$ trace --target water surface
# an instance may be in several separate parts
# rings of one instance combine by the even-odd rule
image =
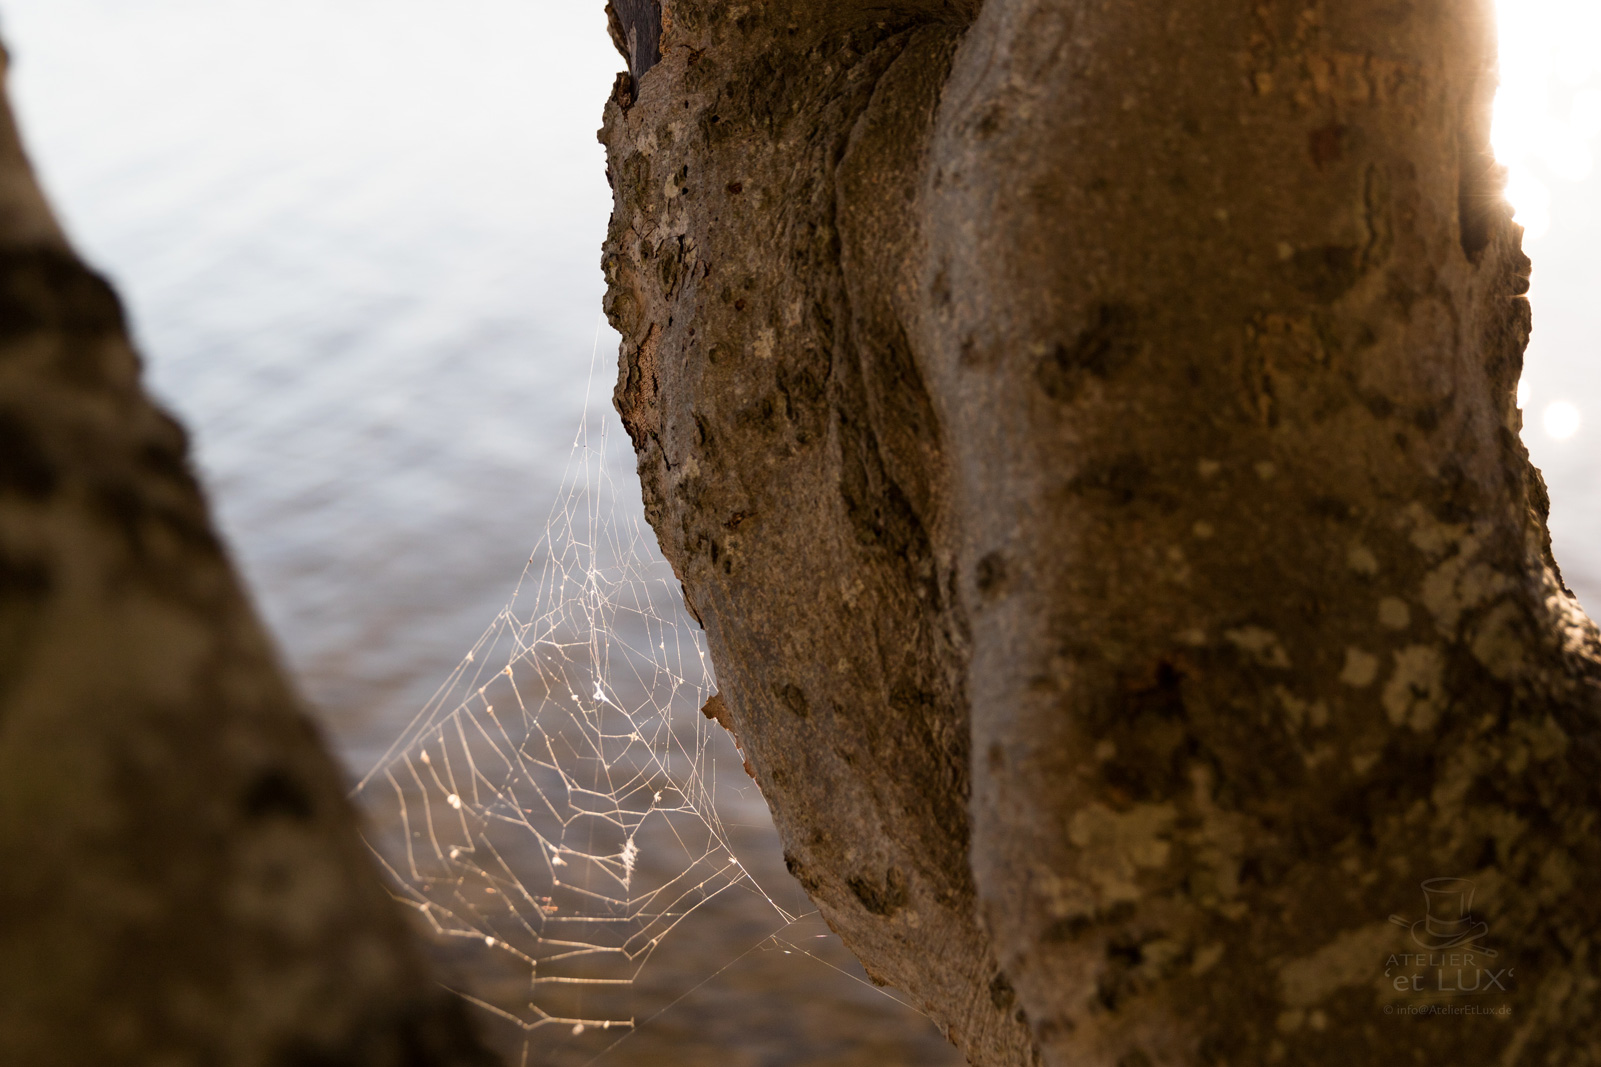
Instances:
[[[13,93],[30,149],[76,243],[126,296],[152,387],[188,424],[218,518],[293,671],[354,776],[366,771],[500,609],[544,525],[586,398],[605,416],[617,338],[600,324],[599,248],[610,200],[594,130],[619,61],[606,39],[600,3],[521,0],[0,0],[0,17],[13,57]],[[642,979],[644,1003],[672,1006],[598,1063],[953,1064],[959,1061],[923,1018],[875,993],[831,934],[809,927],[772,942],[773,911],[749,893],[715,901]],[[1601,605],[1601,386],[1593,367],[1601,335],[1601,179],[1554,182],[1553,231],[1533,243],[1536,326],[1526,377],[1527,442],[1551,484],[1553,538],[1569,582],[1592,607]],[[796,897],[759,797],[747,787],[729,802],[742,854],[768,885]],[[1584,418],[1576,435],[1559,441],[1540,431],[1538,414],[1558,399],[1576,404]],[[536,1046],[530,1062],[583,1062]],[[445,964],[470,973],[481,959],[464,955]],[[591,388],[591,355],[603,369]]]
[[[300,684],[354,776],[366,772],[503,606],[546,522],[586,401],[607,420],[617,337],[601,325],[599,252],[611,200],[595,130],[619,62],[605,33],[602,5],[498,0],[0,0],[16,106],[31,153],[76,244],[124,293],[153,389],[193,431],[199,465],[223,530]],[[616,1036],[539,1034],[527,1044],[528,1063],[799,1065],[955,1064],[960,1060],[927,1020],[873,988],[837,939],[813,919],[788,930],[765,899],[746,887],[720,896],[669,937],[641,975],[631,1006],[647,1024],[608,1052]],[[724,814],[739,853],[766,889],[804,911],[761,798],[748,784],[726,793]],[[469,946],[445,946],[439,957],[451,981],[514,993],[528,979]],[[525,1050],[519,1035],[481,1016],[515,1063]]]

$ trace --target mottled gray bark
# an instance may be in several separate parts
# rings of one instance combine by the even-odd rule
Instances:
[[[609,311],[624,340],[617,403],[638,451],[647,513],[707,632],[731,722],[778,820],[793,871],[873,975],[913,993],[976,1064],[1108,1065],[1598,1062],[1596,975],[1598,640],[1550,561],[1543,486],[1521,447],[1514,393],[1528,331],[1527,270],[1486,143],[1495,51],[1488,0],[1132,4],[1041,0],[720,3],[666,0],[659,64],[615,94],[603,127],[616,203],[606,253]],[[1419,912],[1421,880],[1444,875],[1474,880],[1475,959],[1502,973],[1490,1004],[1511,1014],[1414,1018],[1390,962],[1425,950],[1388,917]]]
[[[143,392],[120,306],[110,287],[73,255],[31,176],[8,109],[0,102],[0,1062],[21,1065],[484,1065],[458,1002],[433,985],[361,842],[337,772],[293,694],[215,533],[189,465],[184,434]]]

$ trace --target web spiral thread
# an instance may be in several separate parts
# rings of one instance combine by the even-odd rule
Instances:
[[[592,444],[587,421],[580,428],[549,524],[510,601],[419,715],[354,791],[372,823],[368,838],[397,896],[442,938],[495,954],[527,984],[494,996],[462,995],[529,1032],[561,1027],[575,1034],[634,1026],[624,991],[675,925],[726,889],[750,881],[717,814],[709,725],[698,711],[716,689],[700,631],[685,619],[672,573],[655,561],[641,519],[619,508],[604,429]]]

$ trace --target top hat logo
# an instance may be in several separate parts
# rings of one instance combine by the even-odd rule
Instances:
[[[1430,951],[1436,951],[1471,945],[1488,934],[1487,923],[1474,920],[1471,909],[1475,885],[1471,880],[1460,878],[1432,878],[1420,883],[1425,897],[1426,916],[1412,922],[1398,916],[1389,917],[1392,923],[1408,928],[1414,943]],[[1495,952],[1477,946],[1475,950],[1493,957]]]

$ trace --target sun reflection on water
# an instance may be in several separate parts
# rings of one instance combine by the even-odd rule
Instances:
[[[1552,225],[1550,180],[1579,181],[1589,176],[1595,164],[1592,143],[1601,132],[1601,86],[1596,78],[1601,40],[1601,3],[1596,0],[1497,0],[1501,83],[1495,102],[1492,141],[1498,159],[1508,170],[1506,194],[1529,239],[1540,238]]]

